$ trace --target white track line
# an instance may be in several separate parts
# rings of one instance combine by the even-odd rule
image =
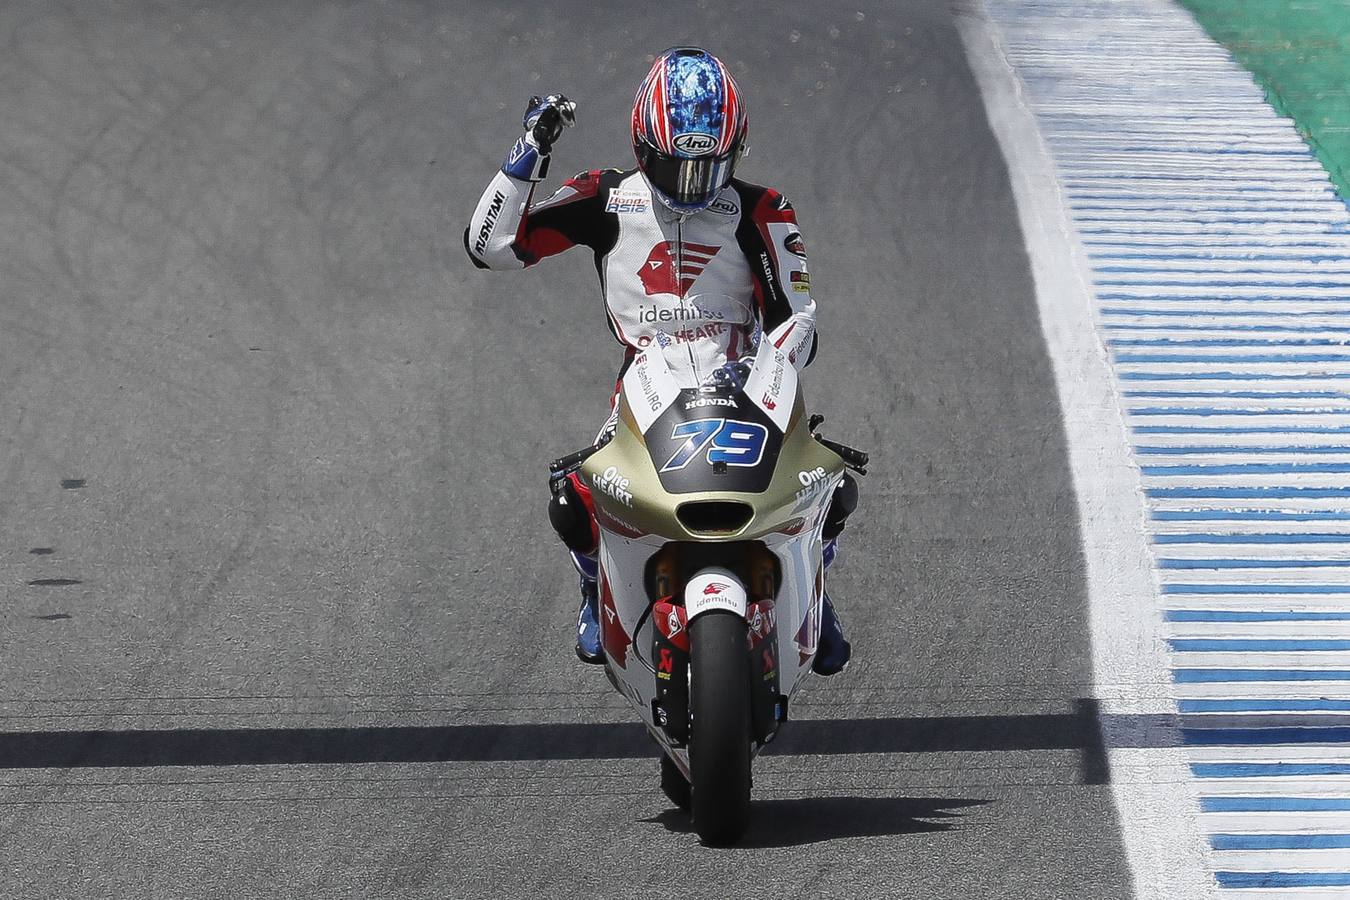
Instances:
[[[1038,304],[1063,410],[1087,569],[1094,662],[1094,679],[1106,713],[1163,713],[1175,710],[1170,700],[1158,700],[1156,685],[1168,679],[1168,664],[1160,620],[1154,612],[1158,596],[1139,502],[1140,490],[1105,353],[1092,318],[1090,270],[1062,203],[1054,168],[1000,41],[1000,32],[979,11],[958,15],[958,23],[993,129],[1007,163],[1035,281]],[[1111,769],[1137,777],[1113,777],[1112,786],[1137,897],[1144,900],[1178,897],[1198,898],[1211,895],[1197,801],[1182,751],[1170,748],[1120,749],[1110,734],[1105,735]]]

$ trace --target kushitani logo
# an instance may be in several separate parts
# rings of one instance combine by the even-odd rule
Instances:
[[[487,211],[482,225],[476,239],[474,247],[475,253],[481,257],[493,232],[496,223],[504,204],[505,199],[504,194],[500,192],[495,192],[491,203]]]

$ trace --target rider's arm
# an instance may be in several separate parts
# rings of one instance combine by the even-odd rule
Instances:
[[[532,204],[534,187],[547,176],[552,146],[565,128],[575,122],[575,104],[560,94],[530,98],[523,121],[525,133],[519,138],[480,199],[463,237],[466,251],[476,267],[501,269],[522,268],[580,243],[592,247],[598,253],[607,252],[617,238],[617,228],[612,216],[603,215],[599,171],[577,174],[545,201]]]
[[[464,235],[465,248],[476,267],[496,269],[519,269],[579,244],[597,249],[614,239],[608,234],[613,224],[603,212],[603,200],[599,187],[603,173],[599,171],[583,172],[566,181],[553,195],[542,201],[530,204],[535,184],[501,171],[489,183],[476,208]]]
[[[771,189],[758,188],[749,198],[749,212],[742,217],[737,237],[750,262],[755,284],[755,293],[765,338],[787,353],[794,366],[800,371],[814,358],[816,343],[816,305],[812,299],[804,246],[793,208],[786,198]]]

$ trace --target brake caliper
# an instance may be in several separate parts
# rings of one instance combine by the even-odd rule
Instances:
[[[690,648],[685,609],[670,602],[671,598],[665,598],[654,603],[652,614],[654,632],[652,657],[656,671],[656,696],[653,702],[653,717],[676,745],[682,746],[687,743],[689,728],[689,686],[688,671],[690,656]]]

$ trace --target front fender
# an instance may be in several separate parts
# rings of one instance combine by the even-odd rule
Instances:
[[[740,580],[734,573],[722,568],[705,568],[687,582],[684,592],[685,607],[687,620],[691,621],[701,614],[716,610],[731,612],[745,618],[748,606],[747,592]]]

